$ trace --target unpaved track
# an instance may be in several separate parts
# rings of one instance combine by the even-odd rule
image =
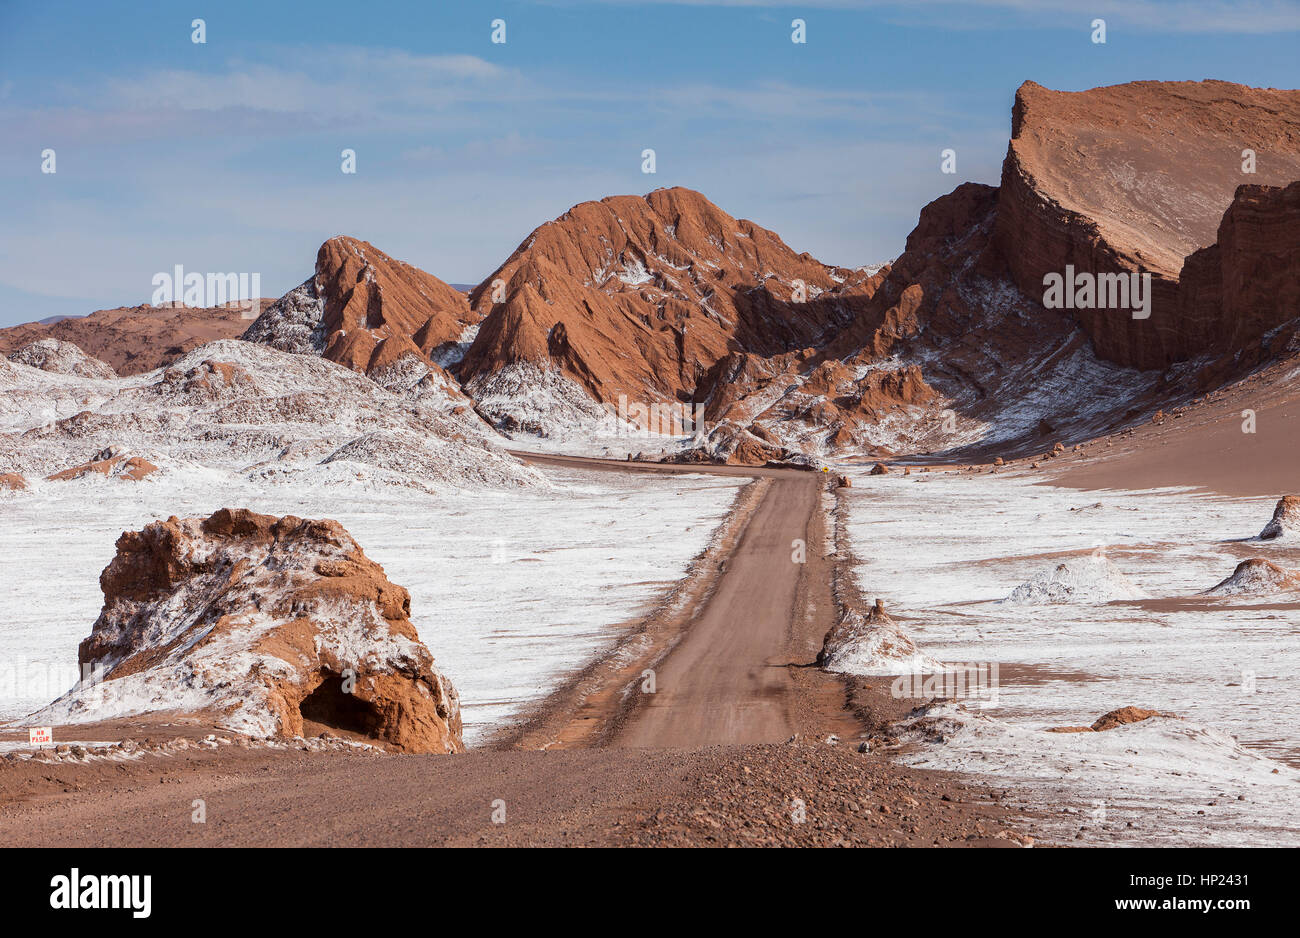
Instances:
[[[755,477],[761,480],[757,505],[749,508],[741,497],[722,531],[738,526],[720,561],[690,574],[701,579],[693,601],[659,622],[639,653],[613,673],[584,676],[580,694],[557,693],[548,704],[561,712],[541,712],[532,723],[544,731],[514,734],[515,745],[532,748],[608,746],[631,748],[676,748],[780,742],[797,733],[852,732],[857,728],[845,711],[841,681],[810,667],[835,616],[826,522],[820,501],[829,481],[825,474],[806,471],[589,460],[517,453],[528,461],[597,471],[704,472]],[[653,671],[654,693],[643,692],[645,669]]]
[[[820,503],[826,476],[796,471],[653,465],[529,456],[531,461],[599,471],[708,472],[765,477],[754,498],[737,500],[730,532],[666,626],[660,646],[646,644],[655,670],[656,693],[639,693],[640,662],[607,673],[535,718],[545,731],[522,734],[509,746],[452,756],[413,756],[228,749],[78,765],[27,763],[0,767],[0,840],[13,845],[525,845],[663,843],[879,844],[1006,843],[1004,812],[987,804],[987,795],[934,773],[918,773],[809,740],[855,730],[839,679],[810,666],[835,611]],[[796,793],[808,801],[812,824],[790,825],[786,801]],[[197,800],[205,802],[208,822],[196,825],[191,817]],[[895,804],[895,812],[860,810],[868,800]],[[806,741],[774,748],[753,745],[782,742],[797,733]],[[497,804],[505,805],[507,823],[492,823]],[[795,562],[796,540],[805,543],[805,562]]]
[[[640,706],[623,721],[613,741],[625,747],[679,747],[784,741],[798,730],[796,687],[790,665],[809,662],[794,657],[809,650],[799,637],[830,624],[819,614],[811,622],[800,604],[802,579],[818,576],[826,567],[821,557],[806,557],[813,526],[818,524],[823,479],[807,475],[803,478],[777,477],[768,488],[704,608],[656,672],[656,693],[640,695]]]

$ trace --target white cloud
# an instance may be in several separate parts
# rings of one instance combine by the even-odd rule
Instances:
[[[495,94],[517,77],[515,72],[472,55],[416,55],[403,51],[336,46],[313,49],[310,54],[295,47],[274,49],[267,62],[229,61],[222,69],[212,72],[172,69],[107,80],[99,97],[104,106],[131,109],[165,109],[185,111],[214,111],[227,109],[312,114],[353,114],[393,108],[440,108],[486,94]]]

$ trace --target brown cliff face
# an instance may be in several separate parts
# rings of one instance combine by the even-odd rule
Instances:
[[[470,388],[517,362],[562,372],[598,402],[613,402],[623,393],[633,400],[699,401],[708,396],[707,374],[726,354],[737,352],[769,357],[815,344],[851,318],[850,298],[864,291],[861,279],[791,250],[773,232],[727,214],[695,191],[677,188],[656,190],[644,197],[620,196],[580,204],[556,220],[535,230],[504,264],[473,291],[470,303],[485,320],[457,373]]]
[[[1246,185],[1239,187],[1219,226],[1216,243],[1189,256],[1183,265],[1179,286],[1179,319],[1185,323],[1203,323],[1207,346],[1225,351],[1256,352],[1251,358],[1258,361],[1263,337],[1277,326],[1300,315],[1300,181],[1285,187]]]
[[[1284,185],[1300,178],[1300,92],[1252,88],[1219,81],[1199,82],[1138,82],[1080,92],[1057,92],[1028,81],[1017,92],[1012,121],[1012,138],[1003,170],[993,243],[1013,282],[1029,297],[1042,298],[1045,274],[1064,273],[1068,264],[1080,273],[1150,272],[1153,290],[1150,318],[1134,319],[1129,311],[1117,309],[1078,309],[1073,312],[1103,359],[1140,368],[1160,368],[1211,349],[1224,320],[1198,303],[1179,305],[1178,280],[1187,256],[1214,243],[1222,219],[1241,183]],[[1243,173],[1243,150],[1255,151],[1255,174]]]
[[[318,354],[362,373],[391,367],[406,356],[431,365],[453,355],[464,334],[481,318],[472,311],[464,294],[434,276],[392,258],[363,240],[336,236],[319,248],[313,277],[269,307],[242,337],[247,340],[269,344],[283,351]]]
[[[943,395],[955,416],[955,433],[920,431],[902,443],[914,452],[974,446],[968,455],[1026,454],[1056,435],[1085,440],[1144,413],[1240,378],[1258,364],[1290,353],[1300,304],[1297,205],[1300,186],[1237,185],[1244,179],[1300,177],[1300,92],[1261,91],[1220,83],[1142,83],[1071,94],[1051,92],[1029,82],[1017,95],[1011,144],[999,189],[968,182],[926,206],[901,255],[856,318],[821,353],[852,367],[919,363],[925,383]],[[1045,274],[1065,275],[1068,264],[1078,273],[1152,273],[1150,318],[1134,320],[1131,309],[1045,308]],[[1256,151],[1256,175],[1241,174],[1242,139]],[[1177,371],[1164,371],[1170,364],[1191,360]]]

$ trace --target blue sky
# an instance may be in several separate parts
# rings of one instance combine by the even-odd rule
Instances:
[[[0,325],[149,301],[153,275],[181,263],[190,271],[260,272],[264,295],[277,296],[309,276],[318,244],[336,234],[351,234],[454,283],[484,278],[536,227],[580,201],[674,185],[696,187],[731,214],[752,219],[826,262],[855,266],[896,256],[922,205],[967,179],[995,183],[1006,144],[1013,91],[1025,78],[1068,91],[1138,79],[1222,79],[1262,86],[1297,88],[1300,2],[961,0],[953,2],[569,2],[208,2],[0,3]],[[940,150],[957,150],[957,176],[939,173]],[[1107,19],[1107,44],[1091,43],[1090,22]],[[192,18],[206,19],[207,44],[191,43]],[[641,150],[656,149],[657,174],[641,173]],[[357,151],[357,174],[340,172],[342,149]],[[807,44],[789,41],[794,17],[806,20]],[[506,44],[490,42],[492,19],[506,19]],[[57,173],[41,174],[41,151],[56,150]]]

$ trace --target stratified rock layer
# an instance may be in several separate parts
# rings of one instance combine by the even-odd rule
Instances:
[[[1146,82],[1061,93],[1028,81],[1017,91],[1012,122],[1012,137],[1003,169],[993,241],[1015,284],[1028,296],[1043,296],[1043,276],[1073,267],[1076,273],[1151,272],[1154,294],[1150,318],[1135,320],[1127,309],[1078,309],[1073,312],[1104,359],[1141,368],[1157,368],[1207,351],[1223,332],[1235,328],[1229,307],[1195,304],[1179,308],[1178,282],[1186,257],[1213,244],[1239,186],[1243,184],[1281,186],[1300,179],[1300,92],[1253,88],[1226,82]],[[1261,254],[1248,234],[1235,242],[1267,269],[1274,251],[1266,246]],[[1240,207],[1233,225],[1253,226],[1248,205]],[[1263,317],[1278,325],[1278,306],[1270,303]],[[1266,227],[1287,224],[1272,217]]]

